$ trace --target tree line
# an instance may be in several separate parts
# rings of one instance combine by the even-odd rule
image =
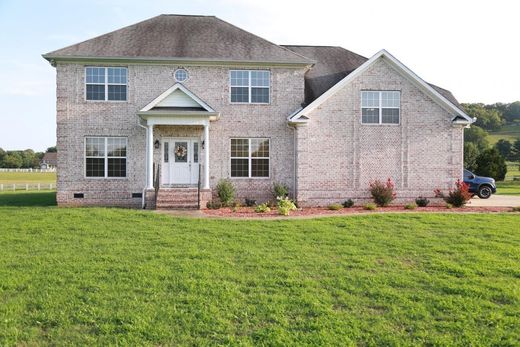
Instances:
[[[497,180],[503,180],[507,172],[507,167],[506,160],[516,164],[520,165],[520,138],[511,141],[503,139],[499,140],[495,145],[491,146],[489,139],[489,132],[500,130],[504,126],[518,127],[520,134],[520,100],[509,104],[503,103],[498,103],[487,105],[480,103],[462,104],[463,109],[470,116],[478,119],[470,128],[465,129],[464,140],[464,164],[465,168],[476,173],[478,175],[493,177]]]
[[[6,151],[0,148],[0,168],[39,168],[41,159],[43,158],[45,152],[36,152],[34,150],[30,149],[14,151]],[[48,147],[46,152],[56,152],[56,147]]]

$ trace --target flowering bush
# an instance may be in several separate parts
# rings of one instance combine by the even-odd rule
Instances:
[[[389,177],[385,184],[379,180],[375,180],[369,184],[369,189],[375,203],[379,206],[386,206],[392,201],[396,198],[396,194],[394,190],[395,189],[395,185]]]
[[[293,201],[286,197],[285,198],[279,197],[278,200],[277,209],[279,214],[281,215],[288,216],[290,212],[297,209],[296,206]]]
[[[255,212],[258,213],[263,213],[270,212],[271,210],[267,203],[262,203],[264,204],[257,205],[255,208]]]
[[[472,195],[469,191],[469,185],[458,179],[455,185],[455,189],[450,189],[447,196],[439,189],[434,189],[435,197],[443,199],[446,203],[455,207],[462,207],[471,199]]]

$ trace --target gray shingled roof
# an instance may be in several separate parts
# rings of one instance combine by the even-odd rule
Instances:
[[[340,47],[330,46],[311,46],[285,45],[283,46],[297,53],[316,61],[314,67],[306,73],[305,80],[305,103],[309,104],[369,59]],[[450,91],[429,83],[430,86],[460,109],[463,109]]]
[[[292,51],[277,45],[228,23],[214,16],[172,15],[160,15],[155,17],[91,39],[45,54],[44,57],[48,59],[61,57],[134,58],[177,58],[214,61],[247,61],[262,62],[303,63],[310,64],[312,61]]]

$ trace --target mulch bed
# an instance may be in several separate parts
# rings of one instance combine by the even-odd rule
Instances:
[[[443,206],[418,207],[414,210],[408,210],[401,206],[390,206],[388,207],[379,207],[374,211],[366,210],[362,207],[343,208],[343,209],[334,211],[323,207],[311,207],[299,209],[295,211],[291,211],[290,217],[334,216],[362,214],[393,213],[399,212],[406,213],[429,212],[440,213],[486,213],[511,212],[513,208],[507,207],[473,207],[467,206],[460,208],[453,208],[449,209]],[[215,217],[248,218],[286,218],[288,217],[279,215],[275,207],[270,212],[262,213],[256,213],[253,207],[239,207],[234,211],[230,208],[224,208],[213,210],[208,209],[202,211],[205,215]]]

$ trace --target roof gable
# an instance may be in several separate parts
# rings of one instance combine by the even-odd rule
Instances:
[[[176,83],[143,108],[140,112],[145,112],[153,110],[169,109],[184,110],[188,111],[199,110],[210,112],[215,112],[211,107],[181,84],[180,83]]]
[[[381,50],[345,77],[338,82],[319,97],[303,108],[299,111],[293,114],[288,117],[289,122],[294,123],[301,123],[303,116],[307,115],[333,95],[339,90],[349,83],[365,71],[379,59],[384,59],[401,74],[433,99],[437,103],[444,108],[452,112],[466,120],[468,124],[472,123],[474,120],[462,111],[459,107],[451,93],[441,88],[428,84],[398,60],[385,50]],[[452,100],[449,100],[451,95]]]
[[[155,17],[73,45],[45,54],[45,59],[77,59],[81,58],[128,59],[156,59],[210,61],[236,61],[259,62],[274,62],[290,64],[312,64],[312,61],[288,49],[277,45],[228,23],[214,16],[176,15],[160,15]]]

